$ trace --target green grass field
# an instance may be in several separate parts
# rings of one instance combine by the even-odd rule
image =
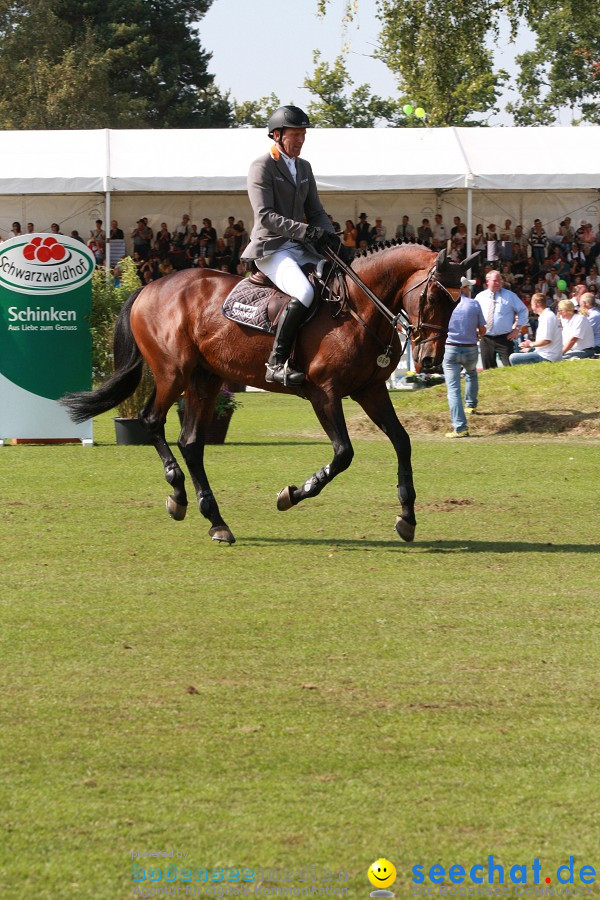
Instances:
[[[123,898],[133,896],[132,852],[180,850],[191,867],[299,870],[310,864],[348,872],[347,897],[368,897],[367,866],[379,856],[396,865],[395,897],[410,897],[412,866],[486,863],[489,855],[506,867],[540,860],[544,877],[574,856],[576,873],[584,863],[599,869],[598,850],[598,472],[600,443],[592,428],[551,428],[556,416],[597,424],[600,363],[583,363],[484,374],[474,439],[453,443],[438,436],[447,423],[443,388],[394,395],[394,403],[411,424],[418,503],[416,542],[408,546],[395,538],[395,457],[388,441],[370,428],[353,402],[346,403],[356,454],[352,467],[315,499],[282,514],[274,506],[278,489],[305,478],[330,459],[331,451],[308,404],[294,398],[248,393],[234,417],[226,446],[207,449],[207,466],[222,510],[238,541],[232,548],[209,541],[206,522],[192,505],[183,524],[167,518],[161,465],[152,448],[116,447],[110,415],[96,421],[96,446],[8,446],[1,449],[2,571],[0,802],[2,896],[9,898]],[[508,416],[527,424],[507,430]],[[540,369],[552,369],[545,388]],[[177,437],[174,414],[167,435]]]

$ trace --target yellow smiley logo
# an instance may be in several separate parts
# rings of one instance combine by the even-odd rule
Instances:
[[[393,864],[388,859],[380,858],[370,865],[367,875],[372,885],[383,888],[387,887],[395,882],[396,876],[396,870]]]

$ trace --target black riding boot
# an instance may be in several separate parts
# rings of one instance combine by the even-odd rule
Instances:
[[[266,382],[275,382],[286,385],[295,385],[302,384],[305,379],[305,374],[295,369],[288,360],[292,344],[299,328],[305,320],[309,311],[297,298],[292,298],[283,311],[279,319],[272,352],[267,363]]]

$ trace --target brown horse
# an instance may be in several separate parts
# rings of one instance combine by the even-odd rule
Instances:
[[[265,382],[265,366],[274,338],[226,319],[221,312],[223,302],[239,278],[212,270],[184,270],[149,284],[131,295],[121,310],[115,331],[115,373],[95,391],[67,395],[63,400],[76,422],[109,410],[132,394],[140,381],[144,358],[153,374],[156,388],[140,415],[163,462],[165,477],[174,492],[167,498],[167,510],[174,519],[183,520],[188,504],[182,471],[166,441],[164,426],[168,410],[185,390],[185,414],[178,445],[189,470],[202,515],[210,521],[210,537],[232,544],[236,540],[220,513],[204,468],[204,430],[210,421],[220,387],[225,380],[298,395],[308,398],[333,447],[333,460],[303,482],[302,486],[288,485],[278,494],[277,509],[286,510],[307,498],[316,496],[333,478],[349,467],[354,455],[342,408],[342,397],[351,396],[392,442],[398,459],[398,495],[402,509],[395,528],[402,539],[412,542],[416,527],[410,439],[398,419],[384,383],[398,364],[402,351],[400,331],[410,338],[417,371],[441,364],[448,324],[454,303],[448,287],[457,294],[461,276],[472,264],[475,256],[457,265],[419,244],[390,242],[353,260],[351,269],[339,274],[344,300],[335,304],[325,302],[300,332],[293,355],[307,376],[305,384],[293,388]]]

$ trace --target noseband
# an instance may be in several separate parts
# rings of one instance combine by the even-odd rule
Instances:
[[[450,299],[454,303],[452,296],[446,288],[435,276],[437,269],[434,265],[425,278],[405,290],[402,295],[402,301],[412,291],[423,285],[419,300],[418,315],[416,324],[411,324],[404,309],[397,318],[401,318],[400,326],[403,332],[415,345],[431,339],[425,337],[424,333],[426,329],[442,334],[446,337],[448,333],[447,329],[432,323],[423,322],[422,317],[425,304],[430,286],[435,286],[441,289]]]

